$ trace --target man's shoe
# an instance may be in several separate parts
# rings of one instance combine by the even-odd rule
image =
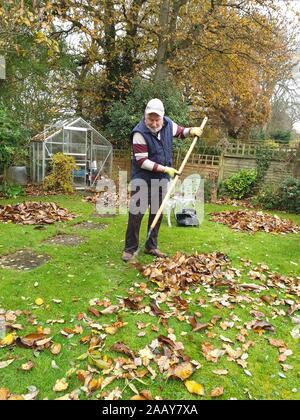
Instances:
[[[122,259],[124,262],[128,262],[134,259],[134,254],[124,251],[122,255]]]
[[[157,257],[163,258],[167,257],[167,255],[159,250],[159,249],[155,248],[157,249],[145,249],[145,254],[147,254]]]

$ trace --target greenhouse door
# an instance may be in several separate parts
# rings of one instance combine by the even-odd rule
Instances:
[[[64,154],[68,156],[72,156],[75,160],[78,169],[73,171],[73,177],[74,187],[77,189],[85,189],[87,180],[87,129],[79,127],[64,127]]]

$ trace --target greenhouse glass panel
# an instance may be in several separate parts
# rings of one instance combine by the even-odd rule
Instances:
[[[94,185],[98,177],[103,174],[110,176],[112,171],[112,147],[111,143],[88,123],[81,118],[73,118],[75,119],[62,121],[51,126],[46,127],[44,131],[33,138],[31,145],[31,177],[34,182],[42,182],[45,176],[50,173],[52,157],[58,153],[64,153],[65,155],[73,157],[78,168],[73,173],[73,180],[75,188],[82,189]]]

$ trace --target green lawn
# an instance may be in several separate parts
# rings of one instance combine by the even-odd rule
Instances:
[[[39,399],[47,398],[53,399],[82,386],[74,374],[68,379],[69,387],[67,392],[55,393],[52,389],[57,379],[63,378],[72,367],[87,369],[87,361],[75,360],[86,351],[86,346],[79,343],[81,336],[76,335],[69,340],[60,334],[62,327],[84,326],[84,335],[90,332],[85,323],[76,320],[79,313],[86,313],[89,306],[89,300],[95,298],[109,298],[113,304],[119,304],[118,298],[126,297],[130,288],[136,283],[147,282],[134,268],[123,263],[120,258],[123,247],[127,216],[102,219],[91,217],[95,212],[91,204],[83,202],[80,196],[69,197],[57,196],[40,199],[47,201],[53,201],[79,215],[72,222],[58,223],[43,230],[35,230],[33,226],[24,226],[9,224],[0,224],[0,255],[26,248],[50,255],[52,259],[45,265],[32,271],[24,272],[0,268],[0,308],[7,310],[29,310],[36,317],[37,325],[45,327],[47,320],[65,319],[65,325],[55,324],[51,326],[51,335],[56,343],[62,343],[62,352],[57,356],[53,356],[48,349],[34,356],[32,350],[13,347],[0,349],[0,362],[12,355],[17,359],[9,366],[0,370],[0,388],[6,387],[14,394],[25,394],[27,387],[33,385],[40,390]],[[205,389],[205,397],[191,395],[180,380],[167,379],[158,372],[156,379],[144,378],[145,383],[133,382],[138,391],[149,389],[153,396],[159,396],[165,399],[208,399],[213,388],[224,387],[223,399],[235,398],[240,399],[300,399],[300,374],[299,341],[290,335],[294,325],[288,316],[280,316],[271,320],[273,307],[267,305],[259,306],[243,304],[235,305],[233,309],[219,309],[210,304],[205,308],[198,308],[196,300],[200,295],[181,295],[191,300],[190,312],[200,311],[203,315],[200,322],[208,322],[214,314],[228,321],[233,314],[240,318],[239,326],[253,319],[249,312],[254,308],[265,313],[276,329],[275,333],[266,332],[261,335],[250,331],[247,339],[255,341],[255,346],[249,349],[248,368],[253,377],[247,376],[242,368],[223,355],[217,364],[205,360],[200,347],[205,342],[210,342],[217,348],[223,347],[219,335],[232,339],[234,349],[241,344],[234,341],[239,331],[235,328],[224,331],[217,325],[211,331],[217,335],[213,338],[208,337],[205,332],[192,333],[191,326],[174,318],[169,318],[169,327],[173,329],[178,341],[184,344],[186,354],[200,362],[201,366],[190,379],[201,383]],[[228,227],[210,222],[207,215],[200,229],[169,228],[164,220],[160,233],[160,249],[172,256],[179,250],[188,254],[195,252],[208,253],[219,251],[228,255],[234,267],[242,268],[240,258],[251,259],[253,268],[258,263],[266,263],[272,271],[300,278],[300,258],[299,235],[276,236],[264,233],[249,234],[231,231]],[[135,351],[142,349],[160,334],[168,335],[167,328],[159,323],[159,319],[148,314],[138,314],[131,311],[122,312],[120,316],[128,325],[118,330],[117,335],[108,335],[103,353],[113,358],[121,356],[109,349],[115,341],[122,341]],[[71,233],[80,234],[89,238],[88,242],[77,247],[43,244],[44,240],[58,233]],[[278,361],[278,350],[267,342],[267,338],[282,339],[293,353],[285,363],[294,367],[284,373]],[[88,220],[109,225],[102,231],[74,230],[71,225]],[[138,338],[137,321],[159,325],[159,332],[152,331],[150,326],[146,328],[147,335]],[[25,328],[17,334],[22,335],[36,331],[36,326],[30,325],[24,316],[17,319]],[[95,322],[108,324],[117,320],[117,314],[103,316]],[[227,206],[206,205],[206,214],[231,208]],[[30,372],[20,371],[20,366],[31,359],[35,366]],[[125,388],[125,382],[120,380],[107,386],[105,390],[110,391],[118,385],[121,389]],[[218,369],[228,369],[228,376],[218,376],[211,371]],[[140,252],[139,261],[143,263],[151,262],[152,258]],[[122,397],[128,400],[134,392],[127,386]],[[280,215],[290,218],[300,225],[300,215]],[[35,304],[36,298],[42,298],[46,304],[38,308]],[[15,203],[21,200],[1,200],[0,204]],[[146,222],[142,229],[142,239],[146,237]],[[102,392],[98,390],[88,398],[95,398]],[[59,369],[50,368],[54,359]],[[63,303],[55,304],[51,299],[59,299]],[[252,283],[245,274],[242,280]],[[200,296],[206,298],[205,291],[201,290]],[[155,291],[155,285],[151,283],[148,287]],[[291,297],[299,303],[299,295]],[[278,295],[278,290],[273,289],[271,294]],[[286,305],[277,308],[287,310]],[[83,392],[80,398],[87,398]]]

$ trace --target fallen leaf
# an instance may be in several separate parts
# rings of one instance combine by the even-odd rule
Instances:
[[[131,400],[153,400],[153,398],[150,391],[144,390],[142,391],[137,395],[134,395],[134,396],[129,399]]]
[[[101,311],[99,312],[102,314],[112,314],[116,312],[119,308],[119,307],[115,305],[112,305],[108,307]]]
[[[49,337],[45,334],[29,334],[23,337],[18,337],[17,340],[17,344],[28,348],[32,348],[38,345],[41,346],[44,341],[45,340],[49,340]]]
[[[196,318],[197,317],[193,316],[189,318],[189,321],[193,329],[192,331],[195,332],[202,331],[200,330],[206,329],[208,328],[210,324],[208,323],[199,323]]]
[[[93,315],[98,318],[100,317],[100,313],[97,309],[90,307],[89,309],[88,307],[88,312],[92,314]]]
[[[218,387],[211,391],[210,396],[213,397],[218,397],[223,395],[224,393],[224,388],[222,387]]]
[[[273,332],[275,332],[275,330],[274,326],[269,323],[270,322],[264,321],[257,321],[252,327],[252,328],[254,331],[265,330]]]
[[[125,354],[128,356],[133,359],[135,358],[135,354],[134,353],[128,346],[121,342],[116,342],[111,348],[112,351],[114,351]]]
[[[57,380],[55,386],[53,387],[53,391],[57,392],[61,392],[66,390],[68,388],[69,384],[67,383],[65,378],[59,380]]]
[[[8,400],[8,399],[10,395],[10,391],[6,388],[0,388],[0,401]]]
[[[50,351],[53,355],[57,355],[61,352],[61,348],[62,348],[61,344],[57,343],[53,343],[51,347],[50,346]]]
[[[188,390],[191,394],[195,394],[197,395],[204,396],[205,394],[203,385],[200,384],[194,381],[185,381],[185,385]]]
[[[220,376],[225,375],[227,375],[229,373],[228,370],[213,370],[213,373]]]
[[[45,303],[44,302],[42,298],[38,298],[35,300],[35,304],[39,306],[41,306]]]
[[[11,345],[14,344],[14,343],[16,339],[16,335],[14,334],[10,334],[6,335],[3,339],[0,339],[0,347],[6,347]]]
[[[15,361],[15,359],[11,359],[4,361],[0,362],[0,369],[3,369],[7,367]]]
[[[168,376],[176,377],[184,381],[190,377],[193,373],[194,372],[194,368],[190,362],[186,362],[179,364],[170,368],[168,371]]]
[[[34,365],[32,361],[30,361],[26,362],[28,363],[22,364],[21,369],[24,371],[29,371],[33,369],[34,367]]]

